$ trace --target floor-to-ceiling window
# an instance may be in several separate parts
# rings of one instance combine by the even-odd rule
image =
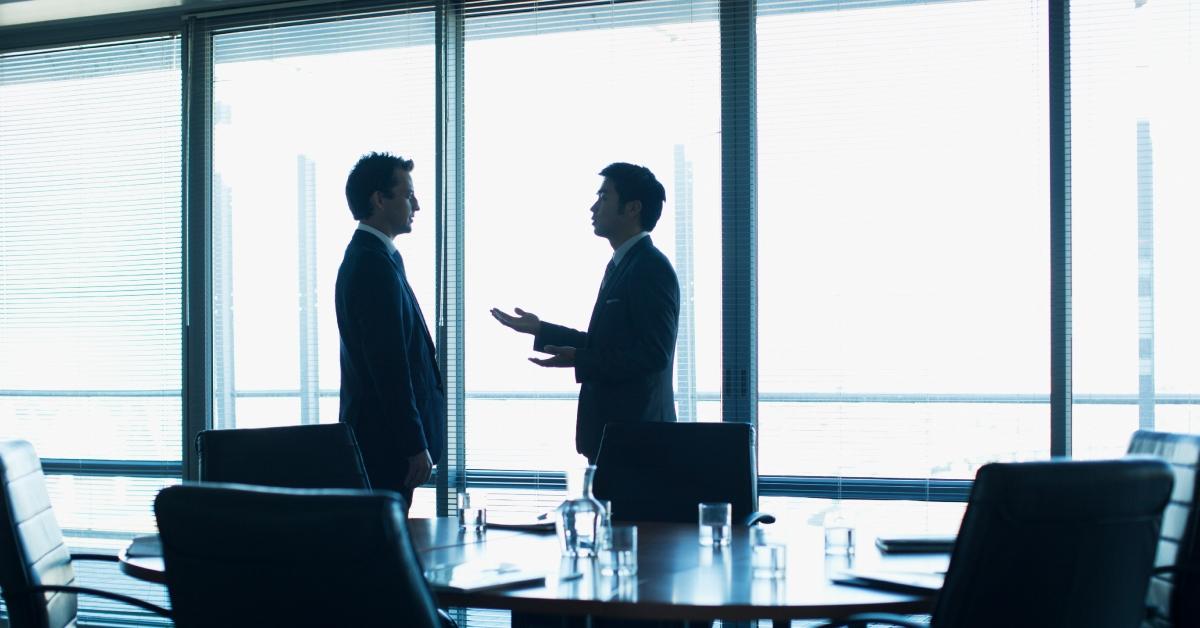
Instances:
[[[491,491],[492,509],[544,510],[561,500],[561,491],[536,492],[545,478],[561,478],[563,469],[586,462],[574,449],[577,386],[571,369],[545,369],[525,360],[533,355],[531,336],[517,334],[491,319],[489,308],[521,308],[553,322],[585,330],[612,248],[592,232],[589,210],[603,179],[597,173],[610,162],[630,162],[648,166],[666,188],[667,204],[650,237],[674,264],[681,286],[681,318],[675,359],[676,399],[680,421],[720,421],[721,316],[720,51],[715,2],[655,1],[580,7],[545,5],[468,7],[465,25],[465,198],[462,209],[465,228],[466,466],[474,473],[526,471],[527,491],[512,483],[508,489]]]
[[[73,548],[115,549],[135,533],[155,529],[151,505],[156,492],[179,478],[181,430],[182,299],[180,42],[177,36],[0,55],[0,357],[0,438],[28,439],[42,458],[55,516]],[[162,590],[126,581],[113,587],[162,602]],[[84,597],[83,611],[94,615],[121,605]],[[104,577],[105,570],[82,566],[85,577]]]
[[[432,323],[435,309],[435,191],[433,11],[417,10],[407,12],[278,22],[248,26],[218,26],[212,42],[212,136],[213,428],[240,428],[338,421],[339,343],[334,307],[334,283],[341,258],[356,226],[345,199],[345,179],[358,158],[369,151],[387,151],[414,160],[413,183],[424,210],[415,216],[413,232],[395,238],[419,303]],[[419,492],[420,507],[432,508],[431,491]]]
[[[1154,0],[1150,2],[1096,1],[1071,5],[1071,80],[1073,312],[1074,353],[1073,368],[1074,394],[1072,446],[1074,456],[1112,456],[1124,451],[1134,429],[1200,433],[1200,295],[1195,287],[1200,266],[1200,180],[1200,51],[1195,42],[1200,30],[1200,6],[1186,0]]]
[[[844,482],[831,491],[850,497],[851,479],[970,479],[983,462],[1046,457],[1049,443],[1049,258],[1046,10],[1037,1],[941,2],[879,2],[844,8],[783,0],[759,3],[757,30],[758,112],[758,293],[760,474],[831,477]]]

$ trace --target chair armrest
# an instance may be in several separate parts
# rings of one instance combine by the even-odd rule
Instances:
[[[743,524],[748,526],[760,523],[765,524],[770,524],[775,522],[776,520],[774,516],[770,514],[756,511],[747,515],[743,522]]]
[[[30,592],[53,591],[92,595],[122,602],[147,610],[163,617],[170,618],[171,614],[169,610],[133,597],[107,591],[85,587],[58,585],[34,585],[27,588]]]
[[[865,628],[869,624],[878,623],[911,628],[930,628],[928,623],[917,621],[904,616],[886,613],[863,613],[854,615],[826,624],[821,625],[820,628]]]
[[[441,628],[459,628],[457,623],[444,609],[437,609],[437,613],[439,618]]]
[[[107,562],[119,562],[118,555],[86,553],[79,553],[77,554],[71,554],[70,560],[87,560]]]

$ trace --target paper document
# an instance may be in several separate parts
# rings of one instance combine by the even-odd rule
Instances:
[[[948,553],[952,551],[954,546],[956,537],[952,535],[893,535],[886,537],[880,537],[876,539],[876,545],[879,550],[886,553]]]
[[[452,565],[438,565],[425,571],[426,578],[434,590],[452,592],[469,592],[493,589],[510,588],[519,588],[544,585],[546,577],[545,571],[529,569],[512,563],[504,563],[473,561],[469,561]]]
[[[929,572],[919,572],[880,570],[847,570],[832,579],[834,583],[915,593],[935,593],[942,588],[944,581],[944,574]]]

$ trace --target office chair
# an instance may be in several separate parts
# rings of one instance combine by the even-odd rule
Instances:
[[[21,440],[0,441],[0,505],[5,515],[5,531],[0,536],[0,585],[7,608],[9,624],[15,628],[58,628],[75,626],[77,615],[77,594],[87,594],[119,601],[144,609],[164,617],[171,617],[167,609],[126,595],[77,585],[72,560],[94,560],[117,563],[117,556],[100,554],[69,554],[54,516],[39,458],[29,442]]]
[[[206,430],[199,433],[196,440],[199,465],[199,479],[204,482],[235,483],[288,488],[324,488],[369,489],[370,485],[353,430],[346,423],[249,429]]]
[[[701,502],[727,502],[731,504],[733,523],[741,525],[774,522],[774,516],[758,512],[757,474],[754,427],[745,423],[692,423],[639,422],[635,423],[610,423],[605,428],[597,457],[594,493],[598,499],[611,499],[613,520],[618,521],[695,523],[698,516],[697,505]]]
[[[1151,580],[1147,597],[1147,617],[1143,624],[1144,628],[1166,628],[1170,626],[1200,626],[1200,538],[1200,509],[1196,508],[1198,486],[1196,482],[1197,467],[1200,462],[1200,435],[1181,434],[1147,431],[1138,431],[1133,435],[1128,450],[1129,454],[1157,456],[1170,464],[1176,478],[1173,495],[1165,511],[1156,560],[1156,568]]]
[[[1151,573],[1162,514],[1170,496],[1173,480],[1169,467],[1160,460],[1128,458],[1108,461],[1068,461],[987,464],[977,473],[943,587],[936,600],[930,624],[933,628],[1072,628],[1125,628],[1138,625],[1144,616],[1144,598]],[[863,613],[826,626],[864,626],[877,623],[901,626],[925,626],[904,617]]]
[[[176,625],[180,628],[255,626],[325,627],[329,626],[439,628],[443,625],[410,538],[401,497],[390,491],[287,489],[225,484],[195,484],[168,487],[159,493],[154,506],[162,543],[167,583]]]

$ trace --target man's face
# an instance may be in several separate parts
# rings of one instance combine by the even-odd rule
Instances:
[[[607,238],[621,232],[628,221],[629,216],[622,210],[618,194],[610,179],[606,177],[597,193],[597,199],[591,208],[594,233],[598,236]]]
[[[395,184],[388,194],[380,194],[380,201],[381,205],[377,211],[381,213],[394,234],[411,233],[414,214],[420,210],[419,204],[415,194],[411,174],[401,168],[397,168],[394,174]]]

